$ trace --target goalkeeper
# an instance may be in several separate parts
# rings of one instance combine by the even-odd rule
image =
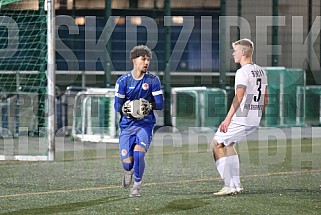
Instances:
[[[152,57],[152,51],[146,46],[140,45],[133,48],[130,53],[130,58],[133,64],[133,69],[120,77],[118,79],[115,86],[115,100],[114,107],[117,112],[120,112],[121,117],[119,122],[119,126],[121,130],[119,141],[120,158],[125,171],[122,177],[122,186],[127,189],[131,184],[133,174],[134,176],[134,183],[130,191],[130,197],[140,197],[141,184],[145,168],[145,155],[150,145],[152,138],[154,125],[156,124],[156,119],[152,110],[159,110],[163,109],[163,96],[160,81],[158,77],[148,72],[149,63]]]

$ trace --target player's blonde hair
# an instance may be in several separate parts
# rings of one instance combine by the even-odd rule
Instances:
[[[241,39],[232,43],[233,48],[238,45],[240,46],[243,51],[245,51],[247,56],[252,56],[254,49],[254,44],[250,39],[244,38],[245,39]]]

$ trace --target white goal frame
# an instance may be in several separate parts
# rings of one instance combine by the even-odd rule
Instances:
[[[55,87],[56,83],[55,76],[56,71],[55,66],[55,4],[55,0],[47,0],[45,5],[47,12],[47,82],[47,92],[48,98],[46,104],[47,114],[48,116],[46,120],[47,124],[46,128],[47,130],[47,136],[40,140],[46,142],[48,147],[43,155],[26,155],[22,154],[18,155],[13,154],[6,154],[6,147],[9,151],[14,150],[15,146],[14,139],[10,138],[8,139],[4,139],[4,154],[0,156],[0,160],[8,160],[31,161],[54,161],[55,159],[55,104]],[[0,6],[1,9],[1,3]]]
[[[76,95],[74,103],[73,113],[72,134],[71,132],[72,137],[83,142],[91,142],[118,143],[118,122],[117,124],[118,118],[118,113],[114,109],[113,105],[114,101],[115,90],[110,88],[86,88],[85,90],[80,92]],[[93,120],[92,113],[91,102],[93,98],[110,98],[109,108],[108,129],[108,133],[103,132],[94,134],[93,130],[96,129],[101,130],[102,128],[97,127],[93,127],[92,118]],[[80,125],[76,122],[77,112],[80,107],[81,119]],[[98,117],[102,116],[98,111]],[[79,107],[78,104],[82,104]],[[80,130],[80,132],[77,131]]]

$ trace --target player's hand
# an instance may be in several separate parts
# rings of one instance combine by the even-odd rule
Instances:
[[[122,113],[128,118],[130,118],[131,110],[131,105],[132,105],[130,100],[128,100],[123,104],[122,109]]]
[[[152,111],[152,104],[148,102],[148,101],[143,98],[140,98],[140,107],[139,114],[146,116],[147,115]]]
[[[228,127],[231,121],[229,118],[225,118],[225,119],[220,125],[220,132],[226,133],[228,129]]]
[[[122,112],[124,116],[128,118],[141,119],[148,115],[152,110],[152,104],[150,103],[146,100],[142,98],[138,99],[140,100],[129,100],[124,103],[122,107]]]

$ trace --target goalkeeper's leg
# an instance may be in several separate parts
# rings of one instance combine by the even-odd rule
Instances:
[[[119,142],[120,146],[119,147],[120,151],[120,155],[122,163],[122,165],[125,171],[124,172],[121,179],[122,186],[123,188],[127,188],[131,185],[133,173],[133,167],[134,163],[132,147],[131,147],[135,140],[135,138],[133,138],[129,135],[122,133],[120,136]]]
[[[141,185],[144,172],[145,168],[145,158],[146,150],[140,146],[138,145],[136,145],[134,151],[134,184],[131,190],[130,197],[139,197],[140,195]]]
[[[133,171],[133,167],[134,163],[133,161],[133,157],[130,157],[122,161],[122,164],[125,171],[122,176],[122,180],[121,180],[123,189],[124,188],[128,188],[130,185],[132,181]]]
[[[136,147],[142,149],[135,150],[134,153],[134,182],[139,183],[141,182],[144,172],[145,168],[145,153],[146,153],[145,149],[144,149],[139,146]]]
[[[136,143],[137,143],[134,148],[134,154],[133,152],[134,160],[134,183],[133,187],[131,191],[130,197],[136,197],[140,196],[140,192],[141,186],[142,181],[145,168],[145,155],[149,147],[151,140],[153,127],[146,127],[141,129],[140,129],[137,134]]]

